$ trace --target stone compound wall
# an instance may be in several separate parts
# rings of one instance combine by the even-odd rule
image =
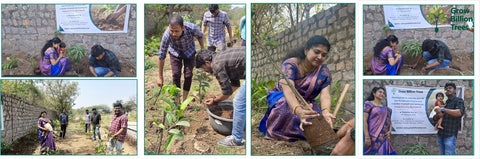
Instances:
[[[34,5],[11,4],[9,5],[2,5],[2,55],[7,55],[14,54],[18,52],[24,52],[31,55],[35,55],[40,54],[40,50],[46,42],[53,37],[53,34],[56,29],[56,24],[55,5]],[[121,62],[135,63],[136,51],[136,5],[131,4],[127,33],[120,33],[98,34],[94,33],[72,34],[62,34],[63,40],[67,45],[67,48],[73,45],[84,45],[88,56],[90,53],[90,49],[93,45],[98,44],[102,45],[105,48],[114,51]]]
[[[364,80],[363,84],[363,98],[365,99],[370,93],[373,88],[379,86],[384,87],[387,85],[403,86],[416,87],[443,87],[447,82],[451,82],[455,83],[458,88],[460,86],[465,88],[464,95],[465,112],[464,116],[463,131],[462,133],[458,133],[456,145],[456,154],[472,155],[474,150],[473,149],[473,80],[458,80],[454,81],[442,80]],[[434,154],[435,155],[439,154],[439,148],[436,134],[398,134],[391,137],[394,150],[399,154],[402,154],[404,148],[406,148],[414,144],[419,144],[425,146],[430,154]]]
[[[403,44],[408,41],[413,40],[418,40],[421,42],[428,38],[442,41],[446,43],[450,50],[452,54],[465,53],[473,53],[473,33],[466,30],[452,30],[451,27],[439,27],[438,33],[435,33],[435,28],[400,29],[392,30],[393,34],[399,38],[399,44],[397,47],[399,50]],[[378,40],[385,38],[385,34],[381,32],[382,28],[385,24],[383,5],[363,5],[363,55],[372,54],[373,52],[373,48]],[[459,9],[470,9],[470,14],[463,15],[466,17],[473,17],[473,5],[457,5],[456,8]],[[458,25],[466,25],[464,22]]]
[[[344,102],[344,106],[354,112],[354,96],[351,94],[355,94],[355,71],[354,67],[355,63],[355,4],[338,4],[311,17],[308,24],[305,21],[293,28],[288,29],[275,35],[272,40],[278,41],[278,48],[268,48],[265,50],[258,46],[252,46],[251,59],[252,79],[257,75],[260,78],[266,78],[266,80],[278,81],[278,75],[267,56],[271,56],[274,60],[275,65],[279,66],[283,63],[283,59],[290,49],[304,45],[308,38],[314,35],[322,35],[330,42],[331,48],[327,59],[324,63],[330,70],[332,77],[332,86],[340,80],[340,91],[342,91],[345,84],[351,84]],[[349,119],[354,116],[350,113],[343,113],[348,116],[344,119]]]
[[[4,126],[4,130],[1,131],[1,142],[5,142],[9,144],[13,143],[17,139],[22,137],[28,134],[29,132],[37,130],[37,121],[39,116],[42,111],[47,111],[47,118],[51,120],[55,119],[56,112],[43,107],[35,105],[31,102],[14,95],[9,94],[2,92],[1,95],[1,105],[3,116],[5,121],[3,121]]]

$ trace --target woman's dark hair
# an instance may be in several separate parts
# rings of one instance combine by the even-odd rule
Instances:
[[[47,112],[46,111],[42,111],[39,116],[38,118],[42,118],[41,117],[44,112],[46,115]]]
[[[382,51],[385,47],[390,46],[390,42],[394,43],[398,43],[398,38],[394,35],[390,35],[385,39],[379,40],[376,44],[374,48],[374,56],[377,57],[381,54]]]
[[[444,94],[442,92],[438,92],[436,95],[436,99],[437,98],[440,96],[444,97]]]
[[[62,42],[61,41],[58,37],[54,37],[53,39],[47,41],[43,47],[41,51],[41,56],[44,57],[45,53],[45,52],[48,48],[53,46],[53,43],[57,44]]]
[[[307,44],[303,47],[298,47],[291,50],[286,55],[284,60],[294,57],[297,57],[303,60],[304,58],[305,60],[306,56],[304,50],[306,49],[308,50],[312,48],[312,47],[320,44],[325,46],[327,47],[327,51],[329,51],[331,46],[328,40],[324,37],[319,35],[315,35],[315,36],[310,37],[306,43]]]
[[[366,101],[373,101],[375,98],[373,94],[377,92],[377,91],[381,89],[385,91],[386,90],[382,87],[374,87],[372,90],[372,91],[368,97],[367,97]]]

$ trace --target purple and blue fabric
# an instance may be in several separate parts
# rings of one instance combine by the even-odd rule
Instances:
[[[195,51],[195,39],[202,38],[203,38],[203,34],[199,28],[194,24],[189,22],[184,22],[184,25],[185,29],[184,29],[182,34],[178,39],[174,39],[173,36],[170,36],[170,32],[169,28],[166,29],[163,35],[159,50],[159,59],[163,61],[166,57],[167,51],[172,55],[176,57],[180,57],[180,54],[184,54],[187,58],[192,58],[196,52]]]
[[[382,51],[378,57],[373,57],[371,61],[371,68],[375,76],[376,75],[398,75],[403,64],[403,55],[398,61],[395,65],[390,65],[388,59],[393,58],[394,60],[397,58],[394,54],[394,50],[390,47],[388,47]]]
[[[47,49],[43,58],[42,58],[40,63],[39,66],[43,75],[51,76],[56,75],[64,75],[67,70],[68,72],[71,68],[71,65],[67,58],[65,57],[60,58],[56,65],[52,65],[50,60],[52,59],[56,59],[59,57],[59,53],[54,49],[48,49],[48,51]]]
[[[391,143],[387,137],[386,133],[389,131],[391,124],[391,119],[392,109],[385,106],[377,106],[367,100],[364,104],[364,113],[369,113],[368,122],[368,130],[371,141],[371,147],[364,147],[364,155],[396,155],[396,153],[393,149]],[[365,137],[364,140],[365,142]]]
[[[286,101],[283,93],[281,85],[277,82],[273,90],[269,91],[267,98],[269,105],[269,107],[265,114],[265,116],[260,123],[259,130],[264,133],[266,139],[271,139],[287,141],[305,140],[305,137],[299,126],[301,122],[300,118],[296,115],[293,112]],[[299,69],[299,66],[293,58],[291,58],[284,61],[282,65],[282,71],[288,79],[292,80],[296,89],[300,94],[308,103],[313,105],[313,110],[320,114],[321,110],[314,99],[318,96],[323,89],[330,85],[331,81],[331,75],[328,68],[324,65],[319,66],[311,73],[305,76],[301,76]],[[283,77],[279,78],[283,80]]]
[[[220,9],[217,15],[218,16],[213,16],[213,14],[212,13],[208,11],[204,13],[204,15],[202,23],[203,27],[208,25],[209,29],[208,40],[208,45],[212,46],[216,46],[217,43],[221,42],[225,42],[225,38],[226,36],[225,31],[225,27],[231,27],[231,24],[229,20],[228,15],[227,13],[221,10]]]
[[[38,130],[40,141],[41,149],[40,149],[42,153],[47,151],[46,147],[48,147],[48,150],[51,151],[55,151],[56,149],[56,147],[54,139],[52,134],[51,131],[45,132],[48,133],[44,136],[42,136],[43,129],[42,131],[39,127]],[[37,122],[41,127],[45,127],[43,126],[48,123],[47,121],[40,119],[38,119]]]

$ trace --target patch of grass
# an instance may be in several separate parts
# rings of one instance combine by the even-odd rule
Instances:
[[[242,153],[242,149],[244,148],[232,148],[225,146],[219,145],[217,144],[216,146],[217,154],[240,154]]]
[[[158,64],[159,63],[157,63],[153,60],[149,58],[148,57],[145,61],[145,71],[149,71],[154,70],[157,68]]]

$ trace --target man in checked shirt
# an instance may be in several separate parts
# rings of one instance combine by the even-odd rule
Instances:
[[[194,66],[196,53],[195,48],[195,38],[197,39],[202,50],[204,47],[203,34],[194,23],[184,22],[182,17],[178,15],[173,15],[169,17],[168,23],[168,27],[165,31],[162,38],[161,43],[159,50],[159,62],[158,66],[159,70],[159,76],[157,80],[157,85],[161,87],[163,86],[163,69],[167,51],[169,52],[170,56],[170,61],[172,70],[173,82],[178,88],[182,88],[180,82],[182,71],[182,64],[183,62],[184,75],[183,92],[183,96],[182,101],[184,101],[188,95],[191,86],[193,74],[192,71]]]
[[[121,155],[123,150],[122,151],[123,144],[125,140],[127,132],[127,128],[128,120],[127,116],[121,111],[122,107],[122,103],[115,103],[114,106],[114,115],[112,118],[111,124],[109,130],[109,137],[110,139],[108,145],[109,154],[113,154],[115,150],[117,155]]]
[[[202,23],[202,33],[205,33],[206,28],[207,24],[209,25],[208,44],[209,46],[213,46],[220,51],[224,51],[226,50],[226,46],[225,39],[226,38],[225,31],[225,27],[227,27],[227,30],[229,35],[229,39],[232,45],[234,44],[231,25],[229,20],[228,15],[226,12],[219,10],[219,6],[216,4],[213,4],[209,5],[209,11],[205,12]],[[215,49],[210,50],[215,52]]]
[[[211,106],[221,101],[228,99],[233,93],[236,90],[240,87],[239,91],[237,92],[233,102],[234,110],[232,128],[232,135],[218,141],[218,144],[230,147],[244,147],[243,137],[244,133],[246,112],[246,99],[245,80],[242,85],[239,79],[245,79],[245,46],[231,48],[225,51],[221,51],[215,54],[213,51],[202,49],[196,57],[196,68],[201,68],[210,73],[214,74],[222,89],[222,94],[204,101],[207,106]]]
[[[438,114],[444,114],[442,125],[443,129],[438,130],[437,136],[437,140],[439,145],[440,153],[442,155],[455,155],[455,151],[456,139],[459,129],[461,125],[461,119],[464,114],[464,101],[462,98],[456,97],[456,85],[453,83],[446,83],[444,87],[446,96],[448,97],[444,108],[435,108],[437,115],[434,116],[434,120],[438,119]]]

